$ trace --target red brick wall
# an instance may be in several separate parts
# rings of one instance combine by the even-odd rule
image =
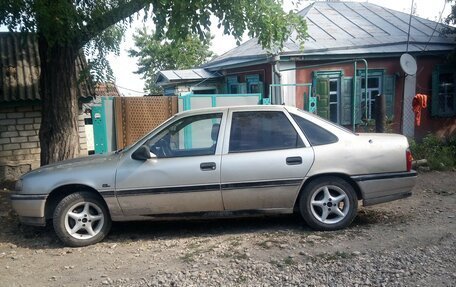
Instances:
[[[422,57],[417,57],[418,68],[417,77],[417,93],[423,93],[429,96],[428,108],[422,112],[422,117],[421,126],[415,128],[415,138],[421,138],[430,132],[439,136],[446,137],[456,133],[456,118],[433,118],[430,116],[431,112],[431,101],[432,89],[431,85],[432,79],[432,71],[435,65],[443,63],[443,59],[439,57],[428,56]],[[368,65],[369,69],[383,69],[387,75],[397,74],[396,83],[394,110],[394,119],[393,128],[395,132],[400,132],[400,126],[402,114],[402,101],[404,77],[399,61],[399,57],[394,58],[386,58],[368,59]],[[347,63],[343,64],[338,64],[306,69],[296,69],[296,83],[312,83],[312,71],[343,71],[345,76],[352,77],[354,73],[354,68],[353,63]],[[323,64],[325,62],[298,62],[296,67],[303,67],[309,65]],[[297,96],[297,106],[301,108],[304,108],[303,97]],[[297,87],[297,94],[302,95],[306,88]],[[358,62],[358,69],[364,69],[364,63]]]

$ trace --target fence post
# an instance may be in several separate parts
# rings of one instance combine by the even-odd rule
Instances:
[[[385,132],[386,120],[386,103],[385,96],[382,94],[378,94],[376,97],[375,101],[375,105],[376,115],[375,122],[376,132],[379,133],[383,133]]]

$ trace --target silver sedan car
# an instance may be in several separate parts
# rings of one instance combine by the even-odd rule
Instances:
[[[24,224],[43,225],[51,218],[57,235],[67,246],[83,246],[99,242],[108,234],[112,221],[239,216],[258,214],[299,212],[310,227],[319,230],[336,230],[349,226],[357,214],[358,200],[368,206],[410,196],[416,180],[416,172],[411,170],[411,156],[406,137],[394,134],[356,134],[314,115],[292,107],[280,106],[243,106],[195,110],[177,114],[128,148],[106,155],[92,156],[65,161],[41,167],[22,176],[11,197],[13,207]]]

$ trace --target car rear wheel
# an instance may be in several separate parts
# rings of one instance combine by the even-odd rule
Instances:
[[[344,228],[350,225],[356,215],[358,202],[356,193],[351,185],[347,182],[337,177],[328,176],[317,179],[311,182],[304,188],[303,193],[300,199],[300,211],[303,218],[310,227],[317,230],[336,230]]]
[[[108,234],[111,226],[111,221],[108,210],[104,202],[97,195],[90,192],[76,192],[65,197],[59,202],[54,212],[53,223],[56,234],[66,245],[73,247],[78,247],[85,246],[99,242]]]

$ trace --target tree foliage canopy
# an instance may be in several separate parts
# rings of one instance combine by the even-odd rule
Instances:
[[[32,32],[37,34],[41,70],[40,79],[40,94],[43,113],[40,129],[41,165],[77,156],[79,155],[77,118],[78,106],[78,86],[75,61],[77,55],[83,47],[86,53],[91,55],[92,76],[100,82],[110,75],[105,55],[110,52],[119,50],[119,43],[128,24],[136,17],[140,17],[137,12],[144,11],[144,18],[152,19],[155,25],[156,36],[161,39],[187,39],[188,35],[197,34],[203,39],[209,36],[206,32],[211,27],[211,14],[219,19],[218,26],[227,34],[231,34],[239,41],[246,30],[250,37],[256,37],[263,47],[275,50],[281,48],[285,40],[296,30],[298,41],[304,40],[306,28],[305,21],[294,13],[285,13],[282,9],[282,0],[190,0],[186,1],[182,0],[0,0],[0,25],[6,25],[12,31]]]
[[[450,25],[454,27],[456,24],[456,7],[455,0],[444,0],[451,4],[451,11],[450,13],[445,20],[446,24]],[[451,64],[455,65],[456,63],[456,49],[454,49],[448,56],[448,63]],[[455,32],[454,28],[449,28],[442,31],[445,33],[450,35],[454,35],[456,33]]]
[[[451,25],[455,25],[456,23],[456,5],[454,4],[454,0],[446,0],[447,2],[452,4],[451,8],[451,12],[450,13],[446,19],[446,23]]]
[[[142,78],[146,80],[145,90],[152,94],[158,94],[162,93],[162,87],[155,85],[156,75],[160,70],[179,69],[185,69],[197,66],[205,62],[215,55],[210,50],[212,36],[208,34],[202,40],[196,35],[188,35],[185,39],[169,40],[158,39],[154,32],[150,32],[145,28],[137,31],[134,36],[135,48],[129,50],[129,56],[138,58],[138,69],[136,73],[141,74]]]
[[[85,48],[86,54],[91,55],[91,64],[96,72],[94,76],[100,80],[110,75],[103,68],[108,67],[105,57],[108,52],[119,52],[119,44],[125,30],[135,17],[151,18],[156,26],[155,31],[156,37],[160,39],[187,39],[189,35],[198,35],[202,40],[211,36],[207,33],[211,24],[211,15],[218,17],[218,27],[223,30],[225,34],[233,35],[239,42],[246,30],[250,37],[256,37],[262,46],[269,49],[280,49],[293,30],[297,30],[297,41],[304,40],[306,33],[306,25],[304,19],[293,12],[285,13],[282,9],[282,0],[259,0],[255,1],[245,0],[234,1],[224,0],[194,0],[188,1],[166,0],[57,0],[53,1],[43,0],[1,0],[0,5],[0,24],[8,26],[11,31],[38,32],[46,39],[49,45],[56,45],[68,44],[76,48]],[[144,10],[144,16],[133,16],[136,12]]]

